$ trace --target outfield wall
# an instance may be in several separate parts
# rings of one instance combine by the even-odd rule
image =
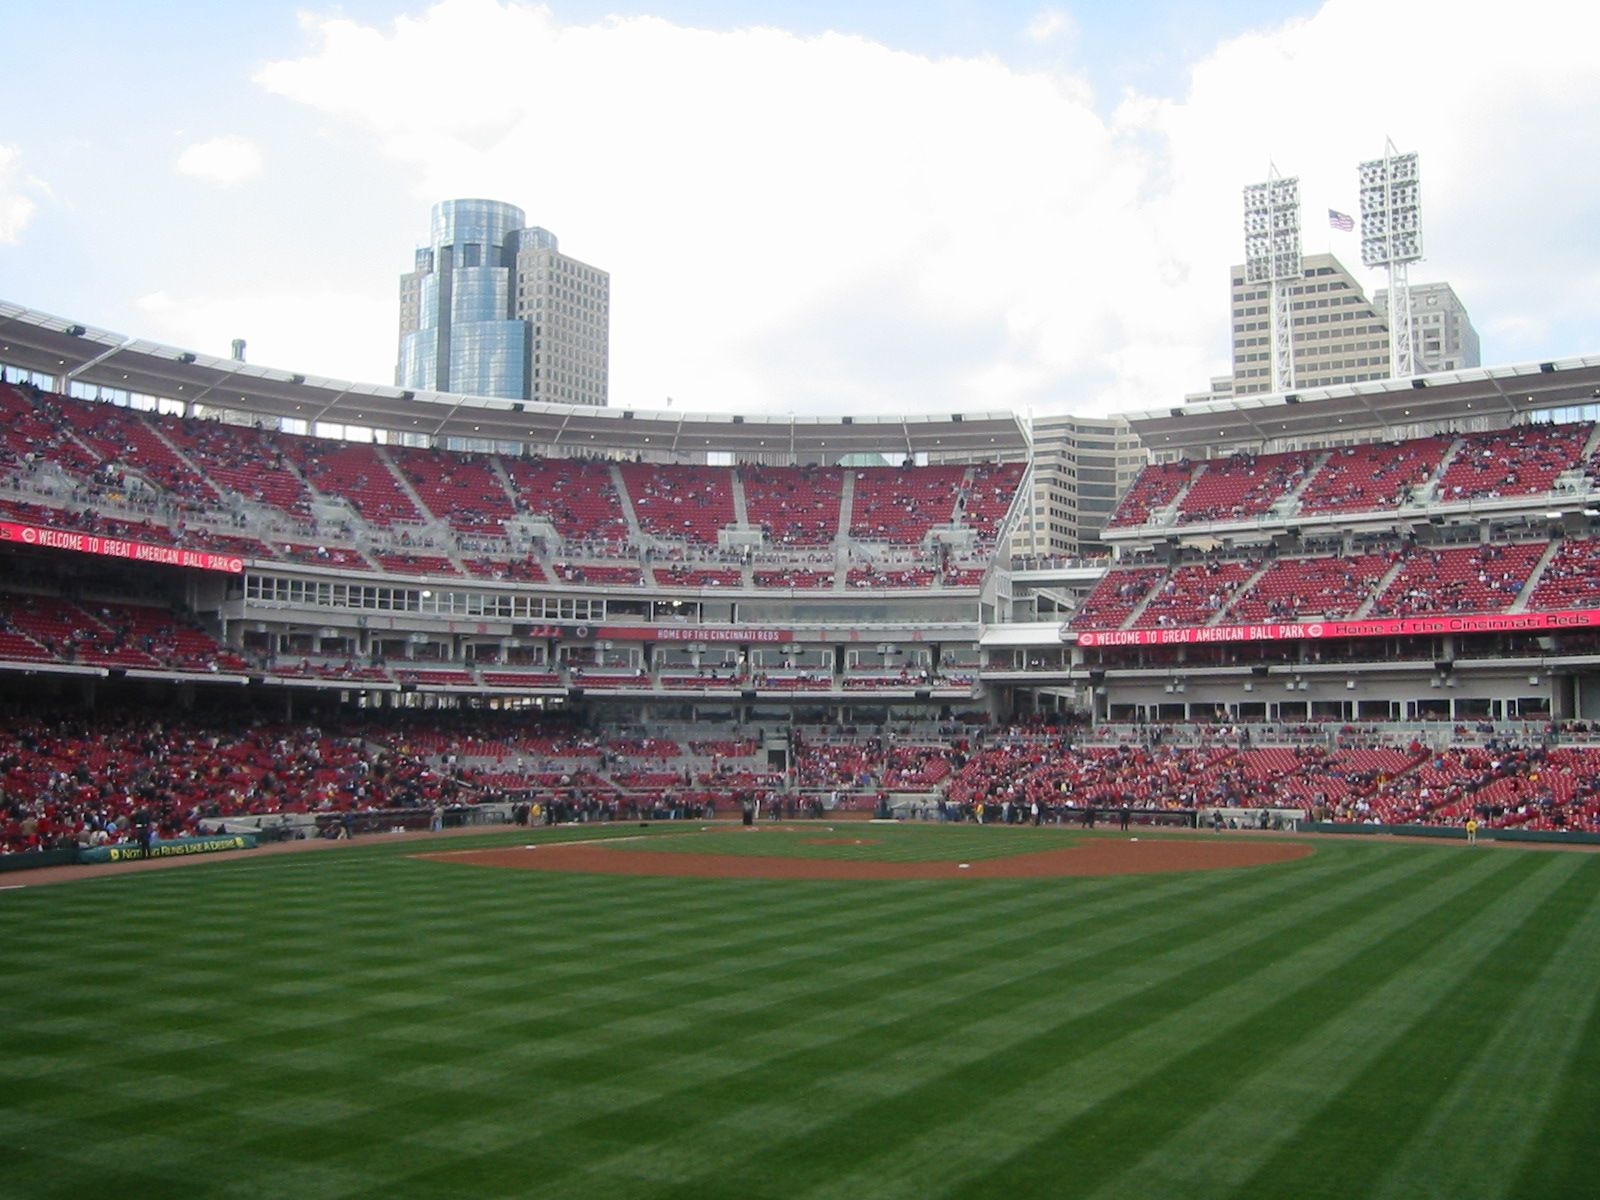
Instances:
[[[1313,821],[1304,823],[1299,827],[1304,831],[1335,834],[1384,835],[1454,840],[1466,840],[1466,830],[1459,826],[1357,824]],[[1600,845],[1600,834],[1594,833],[1482,828],[1479,833],[1480,839],[1506,842]]]

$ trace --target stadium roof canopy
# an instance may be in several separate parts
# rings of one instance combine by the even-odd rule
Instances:
[[[515,442],[559,452],[600,451],[693,457],[726,452],[738,458],[802,463],[833,462],[848,454],[881,453],[891,460],[919,452],[935,459],[1017,459],[1026,456],[1029,441],[1015,413],[992,413],[866,417],[745,416],[551,404],[444,393],[416,392],[392,386],[321,378],[205,355],[97,329],[0,300],[0,361],[56,379],[60,390],[79,384],[172,399],[262,418],[361,426],[429,437]]]
[[[1471,369],[1403,379],[1386,379],[1325,388],[1190,403],[1170,408],[1126,414],[1126,418],[1146,447],[1158,454],[1179,450],[1191,457],[1211,457],[1237,448],[1282,443],[1287,446],[1355,433],[1369,435],[1367,440],[1413,436],[1421,429],[1506,426],[1525,413],[1600,404],[1600,356],[1519,365]]]

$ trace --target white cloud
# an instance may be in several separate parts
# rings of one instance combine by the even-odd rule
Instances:
[[[175,166],[180,173],[220,187],[232,187],[258,176],[263,168],[262,156],[258,147],[249,139],[236,135],[225,135],[189,145],[179,154]]]
[[[1131,96],[1108,118],[1096,112],[1083,79],[1010,69],[994,59],[928,59],[841,34],[805,38],[772,29],[697,31],[652,18],[612,18],[590,26],[563,25],[545,8],[495,0],[449,0],[380,28],[343,18],[304,18],[313,46],[300,58],[266,64],[256,78],[266,89],[365,132],[413,177],[418,216],[395,256],[399,272],[432,200],[477,194],[511,201],[561,237],[563,250],[612,272],[613,403],[762,411],[950,411],[1036,407],[1098,412],[1168,406],[1228,366],[1227,267],[1240,256],[1240,187],[1265,175],[1269,160],[1302,179],[1309,252],[1327,248],[1316,219],[1325,207],[1355,210],[1355,163],[1380,152],[1385,133],[1422,154],[1430,259],[1412,278],[1470,279],[1484,292],[1462,295],[1476,313],[1502,288],[1526,288],[1538,236],[1520,179],[1570,173],[1540,198],[1572,225],[1573,251],[1594,258],[1578,220],[1600,185],[1590,114],[1600,105],[1600,78],[1588,60],[1600,11],[1524,5],[1514,26],[1485,4],[1332,0],[1313,17],[1229,40],[1196,64],[1178,100]],[[1384,43],[1412,47],[1392,84],[1365,86],[1377,24]],[[387,312],[378,344],[393,353],[393,275],[375,281],[370,304]],[[1048,9],[1029,27],[1040,35],[1071,34],[1070,20]]]
[[[39,180],[21,173],[19,169],[20,153],[15,146],[0,145],[0,244],[15,244],[38,209],[37,203],[29,193],[48,193],[48,188]]]
[[[1484,337],[1493,339],[1500,344],[1515,348],[1519,352],[1531,346],[1537,346],[1549,336],[1549,323],[1535,315],[1507,313],[1492,319],[1481,332]]]
[[[1137,221],[1146,170],[1069,87],[986,60],[929,60],[838,34],[806,39],[768,28],[715,34],[643,18],[561,27],[544,8],[453,0],[381,30],[337,18],[312,23],[317,49],[301,59],[267,65],[257,78],[268,89],[366,128],[416,173],[421,234],[424,200],[475,194],[511,200],[561,237],[563,249],[613,273],[613,400],[652,405],[673,394],[684,407],[810,411],[837,404],[963,409],[1004,407],[1051,396],[1053,379],[1078,369],[1108,304],[1133,307],[1136,273],[1161,254]],[[470,53],[475,68],[457,86],[419,94],[418,81]],[[1194,350],[1194,375],[1205,375],[1204,350]]]
[[[234,337],[246,339],[248,361],[332,378],[368,382],[389,382],[389,376],[374,378],[370,368],[372,345],[393,344],[396,315],[391,296],[357,295],[312,289],[304,291],[245,294],[219,293],[175,296],[163,290],[143,295],[136,302],[142,329],[152,338],[199,353],[228,357]]]
[[[1076,32],[1076,26],[1070,15],[1059,9],[1048,8],[1042,10],[1031,19],[1025,31],[1025,35],[1030,41],[1041,44],[1064,37],[1072,37]]]

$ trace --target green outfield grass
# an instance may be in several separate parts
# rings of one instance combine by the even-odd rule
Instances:
[[[0,892],[0,1197],[579,1198],[939,1197],[1592,1198],[1600,1189],[1600,856],[1499,848],[1319,840],[1314,857],[1267,868],[1120,878],[843,884],[624,878],[504,871],[411,859],[421,843],[377,838],[341,850],[213,861],[80,883]],[[909,830],[859,825],[835,831],[926,857],[938,836],[957,854],[1055,844],[1049,830]],[[539,831],[482,840],[504,845],[573,834]]]

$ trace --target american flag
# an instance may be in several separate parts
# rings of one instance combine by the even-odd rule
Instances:
[[[1349,215],[1330,208],[1328,212],[1329,223],[1332,228],[1345,232],[1351,232],[1354,228],[1354,219]]]

